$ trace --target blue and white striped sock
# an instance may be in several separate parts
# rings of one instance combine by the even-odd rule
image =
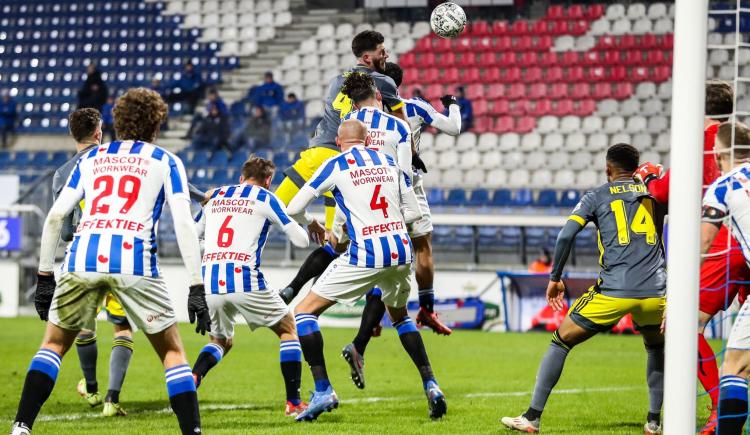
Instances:
[[[748,415],[748,380],[740,376],[726,375],[720,378],[720,388],[718,412],[718,422],[717,433],[740,433]]]
[[[302,349],[299,340],[286,340],[280,342],[280,361],[281,371],[284,379],[286,390],[287,401],[298,406],[301,401],[300,395],[301,373]]]
[[[48,349],[41,348],[32,359],[28,372],[33,370],[41,372],[45,374],[54,382],[56,381],[60,368],[61,362],[61,356],[54,352]]]
[[[207,343],[201,350],[192,370],[198,377],[198,382],[200,385],[200,380],[205,377],[210,370],[222,360],[224,353],[223,347],[215,343]]]
[[[318,319],[316,315],[304,313],[300,313],[295,315],[295,320],[299,337],[303,337],[320,331],[318,323]]]
[[[399,336],[411,332],[418,332],[418,330],[412,319],[408,315],[402,319],[393,324],[393,325],[397,330]]]
[[[315,383],[315,388],[316,392],[325,392],[331,385],[327,374],[323,352],[323,340],[318,323],[318,317],[309,313],[297,313],[295,317],[296,324],[301,346],[305,359],[310,367]]]
[[[165,375],[168,394],[170,398],[179,394],[187,392],[195,392],[196,388],[191,369],[188,364],[183,364],[165,370]]]
[[[196,387],[191,369],[188,364],[182,364],[165,370],[166,383],[171,407],[177,417],[182,433],[201,433]]]
[[[52,350],[41,348],[32,359],[26,375],[23,390],[14,422],[17,422],[25,425],[31,429],[42,406],[49,397],[54,387],[59,371],[61,363],[61,356]]]

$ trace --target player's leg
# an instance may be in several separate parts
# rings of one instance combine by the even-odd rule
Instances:
[[[415,274],[418,287],[420,310],[417,316],[417,324],[421,326],[426,326],[432,329],[436,333],[442,335],[450,335],[453,331],[445,325],[438,319],[438,315],[434,311],[434,292],[433,288],[434,272],[434,264],[431,239],[432,233],[432,225],[430,221],[426,221],[429,227],[425,228],[421,220],[414,224],[413,228],[417,236],[412,237],[413,246],[416,259],[416,270]]]
[[[307,408],[307,404],[303,403],[300,396],[302,351],[299,339],[297,335],[294,317],[288,312],[280,321],[270,327],[280,339],[280,368],[284,380],[286,393],[286,402],[285,415],[295,417]]]
[[[98,356],[98,350],[95,330],[82,329],[75,339],[75,343],[80,366],[84,376],[78,384],[77,389],[78,394],[86,400],[91,407],[96,406],[102,403],[98,390],[98,386],[96,368]]]
[[[197,359],[194,364],[192,371],[196,387],[200,386],[203,379],[211,369],[217,365],[231,349],[233,344],[234,326],[234,318],[238,311],[229,299],[232,295],[224,294],[213,294],[207,295],[206,299],[211,319],[211,330],[209,333],[210,338],[209,343],[202,348]]]
[[[374,331],[380,327],[380,323],[386,310],[385,305],[382,301],[381,297],[382,293],[379,288],[374,288],[366,294],[366,303],[362,315],[358,332],[353,341],[342,349],[342,357],[346,360],[350,367],[352,380],[357,387],[361,389],[365,388],[364,369],[364,353],[371,337],[375,335]]]
[[[750,375],[750,317],[750,305],[746,299],[741,307],[731,331],[726,345],[727,351],[721,369],[720,387],[718,411],[718,423],[716,433],[720,435],[740,434],[748,415],[748,387],[747,380]]]
[[[108,320],[113,324],[114,332],[114,339],[109,364],[109,381],[108,390],[105,399],[104,408],[102,412],[104,416],[126,415],[124,409],[119,405],[120,399],[120,394],[133,352],[133,340],[132,336],[133,332],[122,307],[113,295],[108,294],[105,300],[105,307],[107,312]]]
[[[293,298],[297,296],[306,283],[320,275],[339,255],[332,244],[329,242],[322,246],[317,248],[311,252],[300,267],[297,273],[291,282],[280,293],[283,299],[289,304]]]

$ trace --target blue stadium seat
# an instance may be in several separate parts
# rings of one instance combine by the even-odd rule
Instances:
[[[69,158],[71,158],[70,154],[64,151],[57,151],[53,153],[50,161],[50,165],[57,167],[61,166],[63,164],[68,161]]]
[[[554,190],[545,189],[540,191],[534,205],[541,207],[549,207],[557,205],[557,192]]]
[[[492,199],[491,205],[499,207],[506,207],[511,205],[512,201],[512,194],[510,190],[506,189],[497,189],[494,193]]]
[[[27,151],[17,151],[14,156],[13,160],[11,162],[13,166],[20,167],[28,166],[31,161],[31,153]]]
[[[446,226],[436,225],[433,230],[433,239],[435,244],[440,245],[450,245],[453,241],[453,236],[454,226]]]
[[[472,227],[468,226],[457,226],[455,230],[455,242],[463,246],[469,246],[473,244],[474,238],[474,231]]]
[[[568,208],[575,207],[580,200],[581,196],[580,192],[576,190],[567,190],[562,192],[559,199],[558,206]]]
[[[31,164],[35,167],[44,167],[50,165],[50,157],[48,152],[44,151],[41,151],[34,153],[31,159]]]
[[[526,242],[528,247],[536,248],[540,248],[545,247],[547,243],[546,232],[546,228],[534,227],[528,227],[525,229],[526,235]]]
[[[533,201],[533,192],[529,189],[518,189],[513,196],[511,205],[518,207],[528,206],[532,205]]]
[[[444,201],[445,194],[443,189],[437,188],[432,188],[427,191],[427,198],[429,205],[440,206],[445,204],[445,199]]]
[[[471,193],[470,197],[466,205],[477,207],[482,206],[486,206],[490,204],[489,191],[485,189],[474,189]]]
[[[444,204],[451,206],[461,206],[466,204],[467,200],[466,195],[466,191],[463,189],[451,189],[448,193],[447,197]]]
[[[212,155],[210,159],[209,164],[211,166],[222,168],[227,168],[229,160],[229,156],[227,152],[223,150],[216,150]]]
[[[501,245],[508,247],[514,247],[519,245],[521,238],[521,233],[520,228],[516,227],[500,227],[500,238],[499,238]]]

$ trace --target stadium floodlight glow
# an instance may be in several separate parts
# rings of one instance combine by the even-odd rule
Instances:
[[[708,12],[708,0],[676,0],[673,67],[673,87],[671,129],[671,163],[670,194],[669,213],[668,237],[670,253],[668,257],[664,401],[664,435],[681,435],[695,432],[698,306],[700,255],[700,219],[703,154],[703,130]]]

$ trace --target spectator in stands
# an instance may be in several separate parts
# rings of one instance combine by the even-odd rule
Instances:
[[[195,131],[196,128],[204,118],[209,115],[215,107],[221,117],[229,117],[229,112],[227,106],[223,99],[219,96],[218,91],[214,88],[209,88],[207,95],[207,99],[204,113],[196,112],[191,120],[191,124],[186,134],[182,139],[190,139]]]
[[[184,104],[184,109],[182,113],[193,114],[196,108],[198,102],[202,96],[204,88],[204,84],[201,76],[192,62],[187,62],[184,67],[179,79],[173,81],[171,86],[172,90],[168,98],[168,103],[172,103],[179,102]]]
[[[550,253],[548,249],[544,248],[543,247],[539,255],[528,267],[528,271],[534,273],[540,273],[549,274],[552,269],[552,263]]]
[[[193,134],[192,147],[198,149],[211,149],[228,148],[229,142],[229,123],[228,116],[221,114],[217,105],[211,105],[207,116],[203,117],[197,125]]]
[[[107,100],[102,109],[101,117],[102,121],[102,128],[103,134],[109,135],[110,141],[115,141],[114,121],[113,114],[114,101],[115,97],[110,95]]]
[[[0,148],[7,148],[9,145],[10,135],[14,132],[17,115],[17,104],[7,91],[3,91],[0,95]]]
[[[282,126],[285,136],[286,143],[290,143],[293,135],[304,127],[305,121],[305,107],[303,102],[297,98],[296,93],[289,93],[286,99],[281,105],[279,115],[279,117],[282,122]]]
[[[243,147],[249,143],[251,150],[256,150],[270,147],[271,126],[271,122],[266,112],[261,105],[253,107],[251,116],[246,122],[244,127],[235,138],[234,143],[235,148]]]
[[[106,85],[102,78],[101,73],[97,68],[96,64],[90,63],[87,68],[86,78],[82,87],[78,92],[78,108],[93,108],[100,112],[107,100],[108,94],[108,90]]]
[[[272,72],[265,72],[264,79],[264,83],[260,85],[254,90],[257,95],[257,102],[253,105],[259,105],[267,112],[271,110],[274,110],[282,104],[284,100],[284,94],[283,87],[275,81]]]
[[[473,124],[473,111],[471,101],[466,98],[465,94],[465,90],[463,86],[458,86],[456,89],[458,103],[460,107],[461,118],[462,132],[469,131]],[[445,112],[446,116],[448,111],[446,107]]]

